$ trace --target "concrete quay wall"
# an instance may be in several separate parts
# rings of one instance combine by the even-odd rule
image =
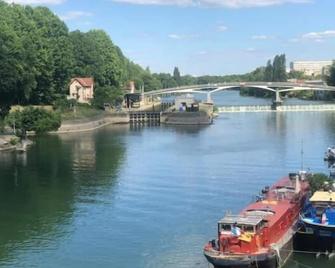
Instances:
[[[82,120],[64,121],[58,131],[51,132],[49,133],[56,134],[70,133],[77,132],[81,132],[94,130],[111,124],[125,124],[129,123],[129,114],[127,113],[117,113],[113,114],[106,114],[97,118],[90,119],[92,120],[90,121],[86,120]]]

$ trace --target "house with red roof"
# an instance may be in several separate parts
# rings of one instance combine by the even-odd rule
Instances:
[[[71,81],[69,87],[69,95],[68,99],[73,99],[77,100],[78,103],[90,103],[94,96],[94,81],[93,77],[78,77],[71,79]]]

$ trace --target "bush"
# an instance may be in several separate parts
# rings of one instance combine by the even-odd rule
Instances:
[[[317,174],[310,175],[308,176],[308,180],[312,194],[313,193],[316,191],[323,190],[325,186],[325,183],[327,183],[330,185],[334,184],[333,183],[333,180],[331,179],[326,175],[322,173],[315,173]]]
[[[11,138],[9,143],[12,145],[17,145],[18,141],[17,138]]]
[[[56,130],[60,127],[61,123],[61,119],[60,114],[42,109],[30,107],[26,107],[21,111],[16,111],[11,113],[6,117],[6,121],[9,126],[17,129],[17,136],[25,137],[27,131],[33,131],[37,134],[41,134],[50,131]]]
[[[100,109],[104,109],[106,103],[110,104],[110,105],[115,107],[121,103],[122,103],[123,99],[123,91],[113,86],[107,86],[105,87],[97,87],[94,93],[94,98],[92,104],[96,107]]]

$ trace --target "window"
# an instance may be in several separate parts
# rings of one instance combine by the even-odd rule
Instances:
[[[221,224],[221,231],[231,231],[231,225],[229,224]]]
[[[243,231],[248,232],[256,232],[254,230],[254,226],[250,225],[247,225],[243,226]]]

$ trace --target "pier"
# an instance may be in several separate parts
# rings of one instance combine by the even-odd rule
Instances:
[[[313,104],[309,105],[283,105],[274,107],[273,105],[255,105],[233,106],[224,106],[218,107],[218,112],[221,113],[226,113],[247,112],[278,112],[311,111],[335,111],[335,104]]]

